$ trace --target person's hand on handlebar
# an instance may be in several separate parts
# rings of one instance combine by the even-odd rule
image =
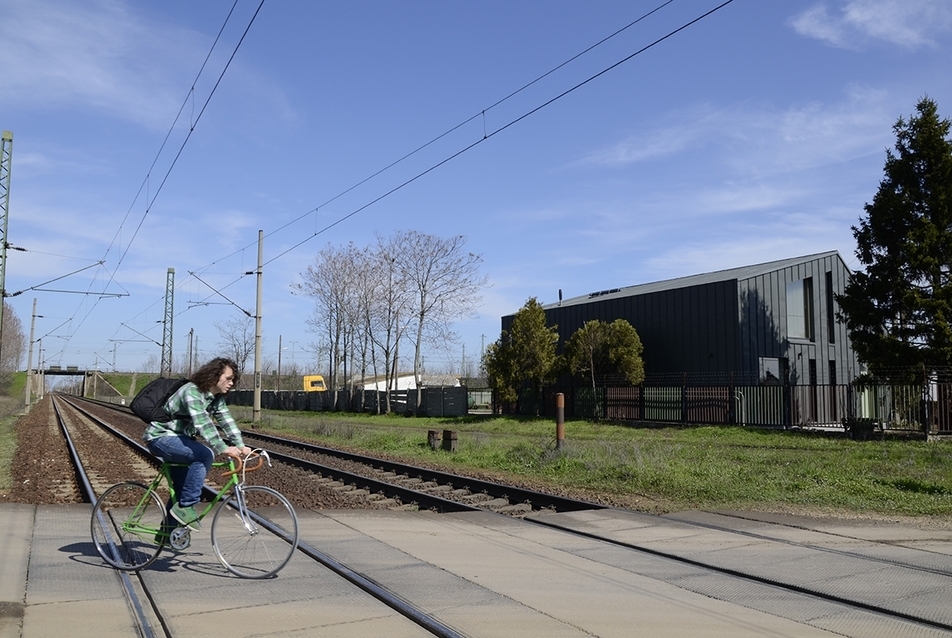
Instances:
[[[253,449],[247,446],[242,447],[230,446],[225,449],[223,453],[234,458],[239,460],[242,458],[247,456],[252,453]]]

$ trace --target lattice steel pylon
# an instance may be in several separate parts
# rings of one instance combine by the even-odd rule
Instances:
[[[0,237],[0,344],[2,344],[3,324],[3,307],[6,296],[5,279],[5,271],[8,242],[8,221],[10,181],[12,162],[13,133],[5,130],[0,133],[0,171],[0,233],[3,233]]]
[[[165,302],[165,311],[163,323],[163,334],[161,364],[161,374],[165,377],[171,377],[172,373],[172,346],[173,324],[174,290],[174,268],[168,268]]]

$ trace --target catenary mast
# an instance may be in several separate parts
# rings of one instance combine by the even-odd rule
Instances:
[[[0,350],[2,350],[3,318],[3,307],[6,296],[5,279],[5,273],[8,238],[9,199],[12,159],[13,132],[4,130],[0,136],[0,176]]]

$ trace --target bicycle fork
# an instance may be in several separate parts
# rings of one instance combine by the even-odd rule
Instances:
[[[236,515],[242,522],[249,535],[256,535],[260,531],[251,514],[248,509],[245,497],[243,484],[238,484],[235,489],[235,499],[238,506]]]

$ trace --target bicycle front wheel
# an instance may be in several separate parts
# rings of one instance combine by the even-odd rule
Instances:
[[[127,571],[135,571],[146,567],[156,560],[162,548],[162,539],[157,537],[165,517],[165,508],[156,493],[143,484],[128,482],[112,486],[99,497],[93,510],[90,524],[92,540],[100,556],[114,568]]]
[[[271,488],[260,486],[238,486],[234,498],[223,504],[216,511],[211,527],[211,540],[216,555],[226,569],[239,577],[259,579],[274,575],[287,564],[297,547],[298,541],[298,522],[295,511],[286,497]]]

